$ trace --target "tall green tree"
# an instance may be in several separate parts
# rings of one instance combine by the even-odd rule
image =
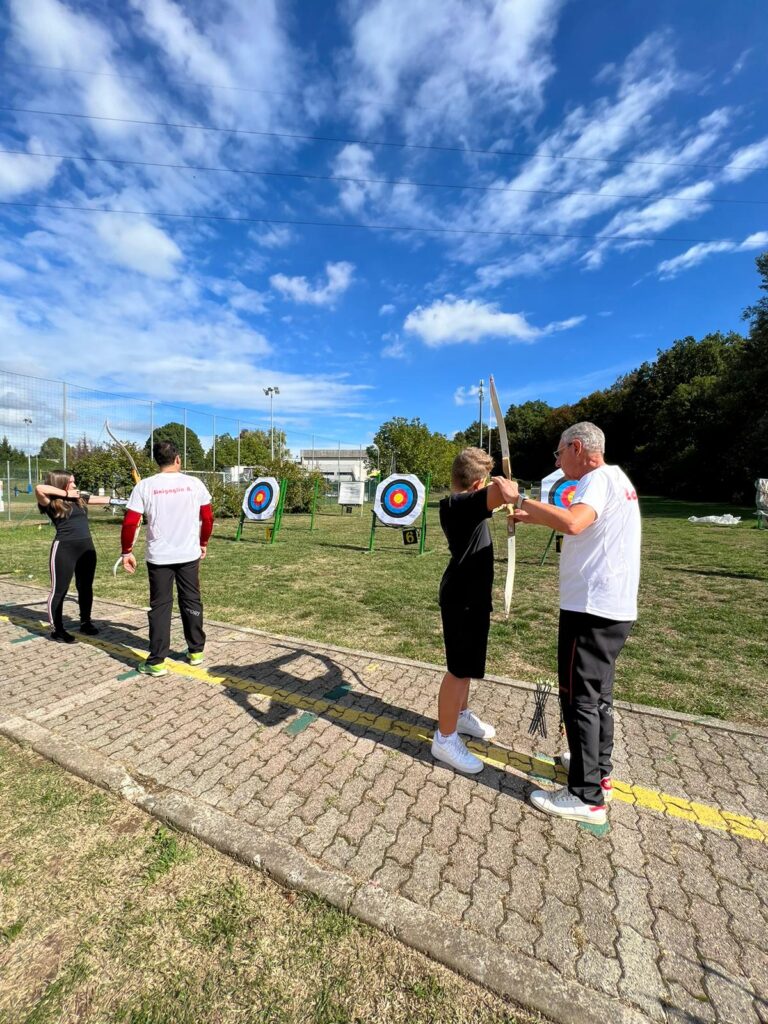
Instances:
[[[386,477],[393,471],[416,474],[422,480],[431,472],[434,486],[440,488],[448,486],[450,482],[450,465],[461,446],[438,432],[433,433],[418,417],[410,420],[403,417],[395,417],[381,425],[373,440],[380,451],[382,477]]]
[[[194,431],[187,427],[186,432],[186,468],[194,470],[206,470],[206,456],[198,436]],[[156,427],[154,433],[154,443],[163,440],[170,441],[176,445],[183,461],[185,449],[185,429],[183,423],[169,422],[162,426]],[[144,453],[152,459],[152,437],[149,437],[144,446]]]

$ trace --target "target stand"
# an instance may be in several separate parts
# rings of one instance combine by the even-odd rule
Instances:
[[[541,484],[541,501],[558,508],[570,508],[579,481],[566,478],[561,469],[557,471],[544,479]],[[560,554],[563,536],[555,530],[552,530],[539,564],[543,566],[553,541],[556,540],[556,552]]]
[[[287,480],[278,481],[270,476],[257,480],[249,487],[244,496],[239,522],[234,541],[241,540],[245,520],[249,520],[265,526],[265,541],[271,545],[275,542],[282,523],[283,508],[287,489]]]
[[[374,550],[376,530],[381,528],[398,529],[402,531],[404,546],[418,545],[418,555],[423,555],[425,551],[427,528],[427,506],[432,474],[427,474],[424,485],[412,474],[393,474],[378,485],[372,513],[371,528],[367,553],[372,554]]]

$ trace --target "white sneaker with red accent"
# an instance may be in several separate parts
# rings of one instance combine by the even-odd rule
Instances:
[[[466,709],[459,714],[457,726],[457,733],[486,741],[493,739],[496,734],[495,728],[491,725],[480,720],[479,718],[473,711]]]
[[[584,803],[581,799],[570,793],[566,786],[553,792],[541,790],[536,790],[531,793],[529,798],[532,805],[543,812],[554,816],[597,825],[603,825],[606,821],[606,810],[605,805],[591,805]]]
[[[613,798],[613,786],[611,777],[608,776],[601,779],[601,787],[605,802],[610,802]],[[565,751],[558,755],[561,764],[566,773],[569,769],[571,760],[571,755],[570,751]]]

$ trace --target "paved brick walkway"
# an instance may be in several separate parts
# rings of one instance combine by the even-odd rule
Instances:
[[[527,731],[535,703],[530,687],[491,679],[475,686],[475,710],[498,725],[498,741],[490,747],[475,744],[488,766],[470,780],[432,763],[428,745],[440,672],[435,667],[211,625],[204,669],[191,669],[181,659],[180,633],[172,673],[154,681],[134,671],[147,642],[144,611],[99,601],[94,612],[105,628],[95,641],[63,647],[44,640],[45,592],[0,580],[0,733],[27,741],[84,774],[103,781],[95,762],[118,772],[124,794],[141,793],[149,809],[182,800],[197,832],[216,838],[216,829],[235,836],[233,851],[245,849],[245,835],[262,837],[263,856],[251,858],[279,875],[280,850],[291,862],[281,876],[296,885],[322,878],[324,894],[469,974],[563,1021],[768,1022],[768,731],[624,706],[617,713],[616,777],[621,783],[604,832],[546,818],[526,804],[532,776],[557,777],[551,758],[558,746],[555,699],[548,701],[549,739],[532,739]]]

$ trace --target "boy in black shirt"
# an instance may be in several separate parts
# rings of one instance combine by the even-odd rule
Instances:
[[[452,467],[452,494],[440,502],[440,522],[448,542],[451,558],[440,585],[440,602],[447,666],[438,699],[438,727],[432,743],[432,754],[438,760],[460,771],[473,774],[482,770],[484,764],[467,749],[459,734],[486,740],[494,738],[495,728],[481,721],[468,707],[470,678],[480,679],[484,676],[492,597],[494,565],[492,540],[487,522],[494,508],[515,503],[518,493],[517,483],[498,476],[486,487],[486,481],[493,462],[489,455],[477,448],[467,448],[457,456]]]

